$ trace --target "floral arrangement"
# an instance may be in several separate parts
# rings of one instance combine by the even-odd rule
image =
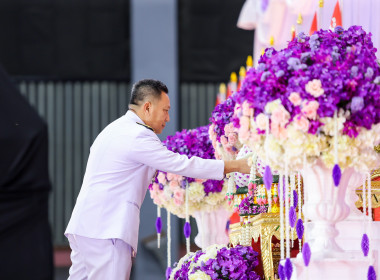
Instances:
[[[234,97],[236,102],[233,123],[238,130],[239,140],[246,144],[271,166],[272,170],[284,170],[286,165],[291,170],[301,170],[305,162],[313,163],[319,158],[328,169],[338,164],[343,169],[352,165],[357,171],[367,171],[379,166],[379,157],[373,148],[380,140],[380,69],[371,40],[371,33],[367,34],[361,27],[353,26],[347,30],[337,27],[332,31],[320,30],[309,37],[301,33],[289,43],[288,47],[280,51],[268,48],[260,59],[256,69],[252,68],[248,72],[240,91]]]
[[[158,171],[152,183],[149,187],[151,197],[155,204],[168,210],[179,217],[185,218],[185,199],[186,187],[188,184],[189,214],[191,215],[196,211],[200,210],[209,212],[217,209],[222,206],[230,209],[225,199],[225,194],[227,191],[227,183],[223,180],[206,180],[190,178],[161,171]],[[163,143],[170,150],[190,157],[197,156],[206,159],[214,159],[214,150],[208,135],[209,126],[204,126],[190,130],[183,130],[172,136],[168,136]]]
[[[200,280],[223,279],[255,280],[259,280],[260,278],[254,270],[258,264],[258,253],[253,250],[252,247],[239,245],[233,248],[229,248],[224,245],[212,245],[204,250],[189,253],[182,258],[181,259],[172,271],[169,280]]]
[[[260,204],[255,203],[254,198],[254,196],[250,195],[248,196],[242,200],[239,206],[239,212],[240,216],[245,215],[256,215],[262,213],[267,213],[268,211],[268,205],[263,200],[263,203],[259,205]]]
[[[211,125],[209,129],[209,135],[213,146],[215,150],[215,154],[216,158],[230,159],[234,159],[237,155],[242,146],[242,145],[238,139],[237,130],[231,121],[234,113],[235,102],[233,98],[230,97],[222,103],[218,104],[213,111],[210,119]]]

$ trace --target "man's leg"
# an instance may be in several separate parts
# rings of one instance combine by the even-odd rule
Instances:
[[[80,280],[84,279],[93,280],[102,280],[106,279],[113,280],[128,280],[130,276],[131,266],[132,261],[131,256],[132,250],[130,245],[119,239],[94,239],[75,235],[76,244],[81,256],[82,256],[87,278],[70,278],[70,280]]]

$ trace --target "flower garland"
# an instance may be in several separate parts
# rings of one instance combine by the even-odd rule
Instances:
[[[366,172],[380,165],[380,158],[372,148],[380,142],[380,68],[377,62],[371,38],[361,27],[353,26],[346,30],[338,27],[333,31],[320,30],[309,37],[301,33],[289,43],[288,47],[278,52],[272,48],[267,49],[259,61],[258,68],[249,70],[240,91],[233,97],[236,101],[233,123],[238,130],[239,140],[258,154],[259,158],[264,158],[273,170],[285,170],[285,162],[288,162],[288,171],[302,170],[304,153],[309,164],[321,159],[327,168],[332,168],[336,163],[343,169],[352,165],[359,171]]]
[[[227,183],[223,180],[206,180],[190,178],[162,171],[158,171],[152,183],[149,187],[151,197],[156,205],[165,208],[175,215],[181,218],[185,218],[186,212],[190,215],[196,211],[204,211],[208,212],[216,210],[221,206],[225,206],[228,210],[230,208],[225,200],[225,195],[227,191]],[[204,126],[195,129],[178,132],[173,136],[168,136],[167,140],[163,142],[169,150],[191,157],[196,156],[206,159],[214,159],[214,150],[208,135],[209,126]],[[185,211],[186,193],[186,188],[187,184],[188,204],[188,212]]]
[[[202,250],[185,255],[176,265],[168,279],[173,280],[196,280],[227,279],[236,279],[259,280],[260,278],[254,270],[257,266],[259,262],[257,257],[258,253],[253,250],[251,246],[243,246],[239,245],[233,248],[229,248],[224,245],[213,245],[203,250]]]

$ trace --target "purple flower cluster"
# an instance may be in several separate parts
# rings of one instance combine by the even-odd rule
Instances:
[[[184,129],[180,132],[176,132],[175,135],[168,136],[166,140],[162,143],[170,150],[186,156],[190,158],[194,156],[200,157],[206,159],[214,159],[214,149],[210,140],[208,132],[209,126],[204,126],[189,130]]]
[[[269,47],[261,57],[256,68],[250,69],[239,92],[233,98],[241,105],[246,100],[254,110],[254,117],[264,112],[266,104],[280,98],[282,104],[290,114],[289,123],[298,115],[302,115],[302,106],[297,106],[288,99],[292,93],[298,93],[304,105],[314,100],[319,103],[317,114],[319,118],[328,117],[333,117],[335,111],[342,109],[351,113],[344,124],[344,134],[354,137],[358,136],[358,128],[363,127],[370,129],[372,125],[380,122],[380,69],[375,54],[376,50],[373,46],[371,39],[371,33],[367,34],[360,26],[351,26],[347,31],[337,27],[335,31],[321,30],[310,36],[301,33],[289,43],[288,47],[279,52]],[[320,95],[313,95],[304,87],[313,80],[319,80],[324,93]],[[321,126],[323,125],[318,118],[311,118],[308,133],[316,134]],[[236,123],[238,115],[233,121]]]
[[[196,263],[201,255],[206,254],[201,250],[198,251],[189,255],[188,259],[184,261],[180,269],[177,270],[174,275],[174,279],[179,280],[188,280],[189,270],[189,268],[192,262]],[[190,261],[194,254],[195,254],[193,261]],[[176,267],[178,263],[174,263],[173,267]]]
[[[251,280],[259,280],[260,278],[254,270],[258,264],[258,253],[253,250],[252,247],[238,245],[233,248],[227,248],[225,247],[219,250],[215,259],[210,259],[203,263],[199,269],[211,277],[211,279],[228,279]]]
[[[176,152],[182,155],[185,155],[189,158],[196,156],[205,159],[215,159],[213,146],[208,134],[209,126],[204,126],[189,130],[185,130],[185,129],[180,132],[176,132],[176,134],[168,137],[163,143],[170,151]],[[203,181],[204,189],[207,196],[209,193],[222,192],[224,180],[208,180],[204,182]],[[185,177],[180,186],[184,189],[186,188],[186,179],[190,184],[196,180],[193,178]],[[155,178],[156,184],[159,181]]]
[[[253,250],[252,247],[238,245],[232,248],[222,247],[217,253],[216,257],[203,262],[199,266],[195,266],[191,271],[189,270],[191,263],[197,263],[199,257],[206,253],[200,250],[196,252],[195,255],[191,254],[188,259],[183,262],[181,267],[175,272],[174,277],[175,280],[188,280],[190,274],[194,273],[199,270],[210,276],[213,280],[224,279],[255,280],[261,280],[254,270],[257,266],[259,262],[257,257],[258,253]],[[193,261],[191,259],[194,255]]]
[[[222,103],[218,104],[213,111],[210,120],[211,123],[214,124],[214,131],[216,134],[216,138],[219,143],[220,141],[220,137],[224,135],[225,133],[224,128],[229,122],[230,124],[234,111],[235,103],[236,103],[232,97],[230,97]]]
[[[248,196],[242,200],[239,206],[239,211],[240,215],[255,215],[263,213],[267,213],[268,207],[267,205],[262,205],[254,204],[253,196]]]

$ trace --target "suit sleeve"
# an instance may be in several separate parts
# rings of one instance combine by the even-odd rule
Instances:
[[[222,160],[204,159],[197,157],[193,157],[190,159],[186,156],[175,153],[167,149],[153,132],[145,131],[140,135],[139,135],[129,151],[129,158],[134,161],[147,165],[159,170],[193,178],[206,179],[211,179],[220,180],[224,178],[224,163]]]

